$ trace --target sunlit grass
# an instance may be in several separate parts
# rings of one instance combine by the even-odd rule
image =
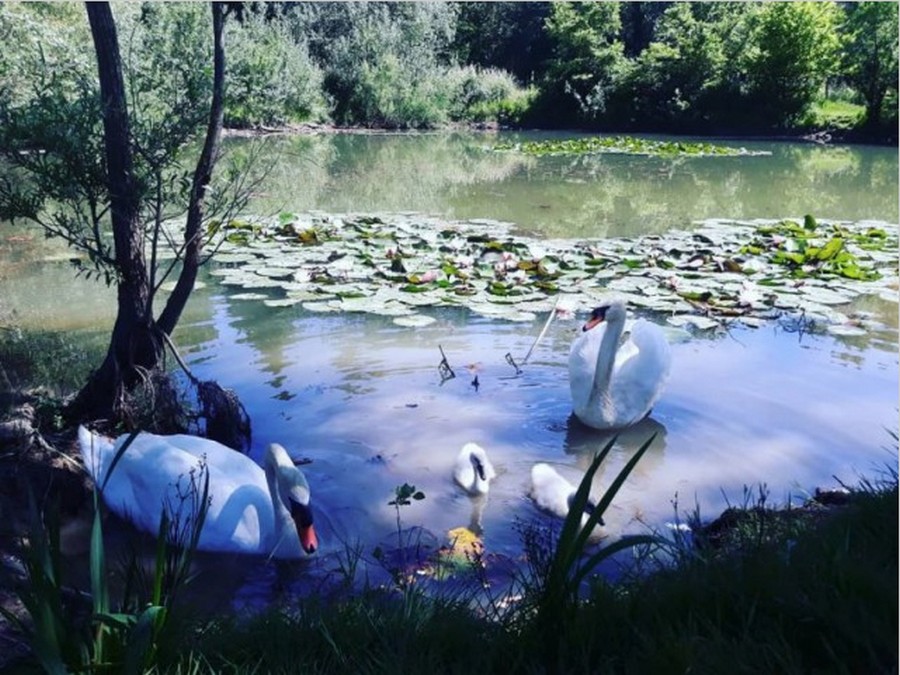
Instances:
[[[823,99],[812,104],[800,123],[801,127],[808,127],[845,130],[853,129],[861,123],[865,114],[865,107],[845,100]]]

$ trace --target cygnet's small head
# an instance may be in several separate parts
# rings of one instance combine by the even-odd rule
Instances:
[[[619,300],[615,300],[600,306],[593,309],[590,317],[586,323],[582,326],[582,331],[588,331],[605,321],[620,320],[624,320],[626,315],[625,304]]]
[[[593,514],[597,507],[596,503],[589,497],[584,506],[582,514],[582,525],[584,525],[589,517]],[[575,491],[569,495],[567,500],[570,511],[574,505],[575,495]],[[598,525],[605,526],[605,522],[601,515],[598,520]]]

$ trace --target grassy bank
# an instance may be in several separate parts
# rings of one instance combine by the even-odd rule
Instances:
[[[611,672],[880,673],[897,672],[897,483],[857,491],[848,505],[802,522],[797,531],[778,527],[769,538],[749,518],[737,534],[742,545],[714,551],[682,550],[683,556],[673,567],[615,586],[597,579],[585,601],[570,606],[550,631],[542,627],[541,608],[524,601],[521,607],[493,620],[479,618],[465,607],[465,599],[427,599],[413,589],[400,592],[373,591],[335,604],[313,602],[245,620],[225,619],[208,623],[194,631],[178,656],[160,667],[177,672],[492,672]]]

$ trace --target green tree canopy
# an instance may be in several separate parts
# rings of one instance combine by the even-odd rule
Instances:
[[[793,121],[810,105],[828,77],[834,73],[838,62],[839,46],[837,27],[840,17],[839,9],[834,2],[764,2],[753,21],[749,47],[743,56],[747,79],[747,94],[756,106],[759,122],[764,126],[784,126]]]
[[[619,4],[599,1],[554,3],[550,15],[546,21],[546,29],[552,43],[552,52],[543,82],[542,98],[546,107],[553,101],[556,108],[555,115],[590,121],[598,118],[606,112],[610,97],[623,77],[627,63],[619,36],[621,25]]]
[[[858,91],[866,106],[866,122],[872,130],[876,129],[885,121],[892,122],[896,132],[897,111],[898,53],[898,2],[861,2],[848,4],[845,30],[847,39],[843,55],[846,80]],[[885,120],[884,102],[890,98],[894,101],[893,109],[889,116],[890,120]]]

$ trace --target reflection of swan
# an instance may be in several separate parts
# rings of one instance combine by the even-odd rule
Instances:
[[[563,448],[566,454],[577,456],[577,465],[586,470],[597,453],[601,450],[613,439],[615,440],[612,456],[620,455],[627,458],[637,450],[642,444],[655,435],[654,439],[647,453],[637,466],[636,471],[640,472],[642,468],[656,464],[663,458],[666,446],[667,432],[666,426],[653,417],[647,417],[626,428],[601,432],[589,428],[578,421],[577,417],[571,415],[568,419]],[[599,473],[603,472],[602,465]]]
[[[488,500],[487,495],[476,495],[471,498],[472,508],[472,512],[470,518],[469,529],[475,534],[479,536],[483,534],[483,526],[482,522],[484,510]]]
[[[577,488],[546,463],[539,463],[532,466],[531,477],[531,495],[538,507],[564,519],[568,513]],[[585,525],[590,514],[596,505],[589,499],[581,519],[581,527]],[[598,524],[604,525],[602,518]]]
[[[90,432],[82,426],[79,430],[79,442],[85,465],[99,487],[106,481],[101,495],[110,509],[145,532],[157,535],[162,510],[191,504],[190,496],[184,502],[183,497],[204,470],[208,473],[209,506],[197,547],[203,550],[271,554],[279,558],[296,558],[316,550],[317,538],[313,528],[309,486],[302,472],[294,466],[284,448],[278,444],[270,444],[265,455],[265,471],[248,457],[211,440],[187,435],[160,436],[141,432],[124,452],[107,481],[111,462],[128,436],[120,436],[115,442]]]
[[[661,329],[650,322],[639,320],[632,326],[630,339],[619,347],[626,315],[624,302],[617,300],[593,309],[591,319],[583,326],[583,334],[573,343],[569,358],[570,387],[575,414],[585,424],[597,429],[608,429],[624,427],[635,423],[647,416],[661,393],[669,374],[671,356],[668,343]],[[605,321],[605,326],[594,327]]]
[[[483,495],[489,491],[489,483],[496,475],[494,469],[483,448],[472,442],[465,444],[458,455],[454,468],[454,480],[471,495]]]

